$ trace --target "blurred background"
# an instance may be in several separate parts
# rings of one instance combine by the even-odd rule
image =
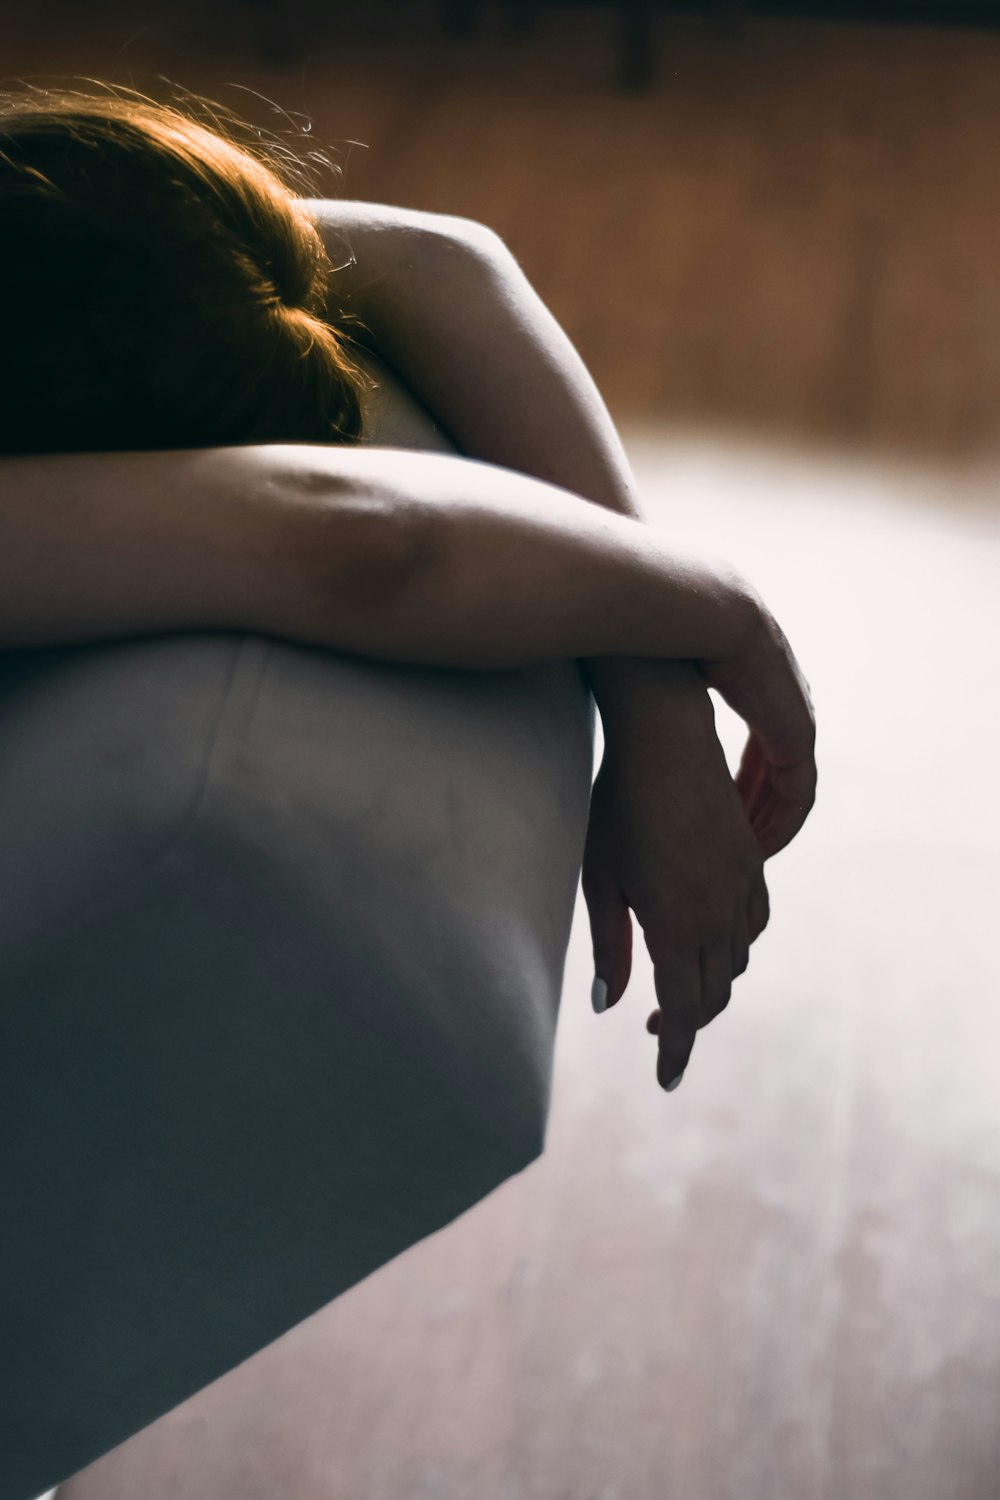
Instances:
[[[581,896],[568,955],[547,1153],[529,1171],[60,1489],[60,1500],[321,1500],[997,1500],[1000,1495],[1000,1041],[994,932],[1000,901],[1000,814],[995,793],[1000,576],[997,440],[1000,411],[1000,5],[932,4],[383,3],[45,4],[4,18],[3,86],[87,76],[162,94],[163,79],[212,97],[296,144],[333,150],[342,170],[316,191],[481,218],[499,232],[590,368],[627,446],[649,522],[735,562],[756,584],[785,629],[810,683],[817,713],[818,803],[798,839],[765,867],[773,914],[725,1013],[700,1035],[682,1087],[668,1096],[656,1087],[652,971],[637,927],[632,984],[613,1012],[592,1015],[590,928]],[[717,700],[718,730],[735,769],[744,728]]]

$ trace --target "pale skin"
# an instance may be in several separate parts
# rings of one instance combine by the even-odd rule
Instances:
[[[801,827],[815,797],[814,723],[806,683],[776,622],[762,610],[768,629],[753,675],[726,661],[660,660],[655,642],[621,633],[621,655],[608,652],[605,635],[583,628],[553,637],[553,653],[582,656],[602,716],[606,753],[594,786],[582,877],[592,928],[596,972],[607,982],[609,1005],[621,998],[630,978],[634,910],[652,959],[659,1010],[646,1025],[659,1033],[657,1079],[664,1089],[685,1069],[698,1030],[722,1010],[769,915],[763,861],[785,846]],[[315,200],[311,202],[336,266],[346,262],[345,237],[357,261],[339,274],[336,290],[343,309],[359,313],[372,330],[372,350],[397,371],[466,455],[563,489],[638,523],[635,482],[607,410],[576,352],[497,236],[470,221],[377,205]],[[142,597],[121,595],[121,618],[154,628],[191,628],[205,617],[205,583],[192,575],[181,531],[198,524],[198,563],[214,555],[231,565],[212,590],[221,623],[266,629],[271,617],[298,638],[325,639],[308,621],[286,628],[287,614],[261,615],[265,586],[277,596],[288,554],[288,600],[303,598],[294,549],[274,545],[268,497],[283,469],[290,473],[305,449],[273,447],[152,455],[87,455],[3,461],[7,498],[36,487],[24,517],[45,515],[49,529],[40,540],[26,525],[6,538],[8,557],[22,545],[19,563],[4,579],[7,641],[17,644],[17,610],[27,617],[30,593],[17,594],[36,556],[44,556],[46,580],[61,569],[57,597],[75,624],[24,637],[39,642],[121,632],[109,602],[130,570],[142,578],[142,558],[156,556],[156,580],[146,572]],[[153,462],[176,477],[169,506],[148,508],[133,538],[107,489],[95,514],[115,543],[91,544],[94,524],[70,543],[72,493],[61,507],[63,486],[99,467],[120,486],[129,473],[148,482]],[[735,783],[715,733],[709,683],[745,718],[752,731]],[[539,567],[540,543],[485,510],[469,514],[466,542],[478,535],[492,557],[506,544],[531,547],[524,561]],[[348,475],[390,474],[387,451],[312,449]],[[402,615],[408,600],[415,622],[428,618],[422,600],[404,594],[389,607],[400,641],[414,638]],[[585,545],[575,577],[604,543],[585,515],[575,522]],[[426,479],[449,482],[459,461],[429,456],[420,468]],[[240,540],[219,475],[238,496]],[[512,514],[531,487],[508,478]],[[621,525],[623,544],[634,545],[634,524]],[[428,642],[426,660],[448,661]],[[551,537],[558,563],[564,536]]]
[[[795,837],[815,799],[816,769],[812,753],[778,771],[751,735],[735,783],[717,736],[705,679],[692,662],[601,657],[586,662],[605,733],[605,756],[594,785],[581,884],[590,916],[596,974],[607,983],[607,1006],[618,1003],[630,980],[632,956],[631,908],[640,923],[652,962],[659,1009],[650,1016],[646,1028],[659,1037],[657,1079],[666,1088],[686,1069],[697,1033],[728,1005],[733,980],[748,968],[750,948],[770,916],[762,863]],[[578,355],[501,240],[481,225],[469,225],[474,254],[444,276],[416,220],[405,255],[391,279],[392,294],[364,305],[363,264],[360,289],[344,289],[344,306],[362,305],[379,350],[443,423],[463,452],[565,487],[608,508],[641,520],[635,479],[606,406]],[[385,209],[311,200],[332,255]]]

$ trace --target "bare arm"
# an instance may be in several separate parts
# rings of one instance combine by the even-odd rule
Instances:
[[[802,825],[815,796],[814,725],[809,690],[781,630],[771,617],[767,625],[775,651],[764,671],[718,669],[673,650],[652,661],[643,648],[584,649],[584,662],[605,730],[605,756],[593,790],[582,876],[594,943],[596,1009],[618,1001],[633,966],[630,909],[635,911],[653,962],[658,1005],[646,1028],[659,1033],[658,1080],[667,1091],[677,1086],[690,1058],[696,1031],[726,1007],[734,980],[749,964],[749,947],[767,924],[769,907],[761,860],[784,847]],[[467,454],[556,484],[640,524],[634,477],[607,409],[583,362],[502,241],[482,225],[443,258],[433,240],[418,243],[395,274],[380,282],[365,312],[376,350],[399,372]],[[716,736],[708,686],[715,686],[752,729],[734,786]],[[596,611],[608,603],[595,581],[580,577]],[[319,223],[331,231],[342,206],[320,205]],[[635,574],[635,606],[642,608],[640,571]],[[470,590],[483,583],[474,570]],[[663,544],[654,537],[648,558]]]
[[[724,568],[679,554],[635,522],[601,513],[565,490],[489,465],[415,450],[277,444],[234,448],[5,458],[0,461],[0,645],[7,648],[69,643],[175,630],[249,629],[389,660],[481,669],[510,668],[594,652],[727,659],[741,643],[754,614],[752,591]]]
[[[361,316],[369,334],[363,342],[394,368],[447,430],[457,447],[466,455],[556,484],[623,516],[643,521],[634,475],[611,416],[581,357],[498,235],[487,226],[469,219],[356,201],[306,199],[336,266],[351,261],[335,283],[340,304]],[[714,717],[704,680],[693,661],[638,662],[604,657],[583,662],[608,735],[632,726],[643,702],[655,702],[659,714],[668,694],[675,712],[710,722]]]
[[[695,656],[714,652],[719,638],[699,635],[708,620],[688,577],[661,580],[674,595],[662,618],[645,621],[634,645],[580,587],[583,574],[547,569],[576,568],[582,527],[588,547],[607,555],[610,539],[595,510],[581,501],[565,513],[566,491],[552,515],[558,523],[545,553],[527,513],[518,521],[490,510],[502,499],[508,507],[530,481],[509,471],[424,453],[401,469],[398,450],[270,446],[153,453],[80,454],[0,459],[0,646],[53,644],[173,629],[248,628],[397,659],[464,665],[509,665],[572,655]],[[437,215],[418,216],[416,240],[409,210],[395,239],[380,205],[347,206],[383,250],[364,254],[363,283],[354,284],[362,316],[386,308],[388,321],[428,283],[428,265],[439,284],[443,264],[457,296],[471,295],[482,268],[483,227]],[[405,610],[387,623],[381,605],[404,597],[397,584],[433,533],[437,593],[424,601],[435,618],[406,623]],[[749,586],[737,579],[730,600],[744,625]],[[494,575],[489,572],[491,526],[505,532]],[[619,557],[603,556],[620,590],[628,572]],[[441,509],[444,496],[468,498],[473,510]],[[310,478],[305,488],[290,478],[303,473],[293,454],[306,454]],[[494,612],[472,619],[481,598],[499,601]],[[471,597],[464,583],[477,569],[484,588]],[[621,606],[634,627],[627,587]],[[712,577],[735,581],[724,563]],[[377,626],[378,646],[370,649],[366,633]],[[633,527],[625,551],[635,565]],[[374,281],[381,286],[377,298],[362,293]],[[536,576],[547,592],[540,597],[531,583]],[[541,483],[538,499],[554,492]],[[426,491],[440,478],[441,492]]]
[[[384,224],[394,210],[385,206],[310,200],[311,208],[331,248],[343,225],[350,225],[362,270],[369,270],[351,290],[379,354],[398,371],[467,455],[551,482],[620,515],[641,521],[635,480],[613,421],[582,359],[499,236],[483,224],[443,218],[439,235],[427,232],[434,215],[411,227],[404,217],[390,275],[379,274],[390,235]],[[708,680],[695,661],[674,659],[657,661],[617,655],[587,656],[583,663],[601,712],[607,743],[629,750],[637,743],[665,739],[719,753],[719,770],[724,769],[707,688]],[[763,845],[770,854],[793,838],[813,803],[815,770],[807,735],[803,733],[793,750],[750,738],[736,779],[740,795],[757,828],[774,819]],[[785,754],[799,763],[794,795],[777,794],[774,779]],[[798,673],[799,708],[788,711],[804,723],[812,715],[805,679]],[[726,790],[720,779],[705,795],[708,801]],[[381,230],[368,229],[369,214]]]
[[[557,487],[459,457],[408,450],[314,445],[262,445],[208,450],[12,457],[0,460],[0,650],[58,645],[187,630],[249,630],[378,659],[488,671],[589,655],[695,658],[720,675],[719,691],[780,750],[809,732],[808,714],[799,711],[794,661],[768,630],[768,618],[753,588],[725,565],[679,554],[640,523],[603,512]]]
[[[500,237],[485,225],[469,219],[363,202],[306,199],[335,265],[344,261],[347,245],[356,260],[335,280],[335,302],[359,314],[370,331],[370,347],[398,372],[423,403],[443,420],[463,454],[556,484],[602,506],[641,521],[637,488],[626,453],[601,395],[574,346],[537,293]]]

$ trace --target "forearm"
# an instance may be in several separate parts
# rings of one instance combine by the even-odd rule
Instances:
[[[725,566],[671,550],[654,529],[604,511],[559,488],[488,464],[412,450],[311,445],[264,445],[201,450],[13,457],[0,460],[0,648],[57,645],[182,630],[249,630],[384,660],[485,670],[523,667],[550,660],[604,656],[725,659],[737,650],[755,620],[753,593]]]
[[[679,552],[651,527],[604,511],[559,488],[494,466],[449,455],[409,450],[362,448],[328,450],[301,448],[303,496],[316,491],[315,475],[335,467],[341,491],[397,539],[388,550],[408,560],[397,565],[395,586],[381,589],[370,607],[356,604],[349,616],[335,607],[339,586],[321,584],[324,573],[345,571],[335,532],[322,541],[322,520],[311,553],[321,581],[306,592],[329,600],[329,626],[321,644],[392,661],[483,670],[515,669],[553,660],[613,656],[731,661],[751,642],[757,621],[757,595],[724,561]],[[285,448],[282,467],[286,482],[292,482],[291,451]],[[335,520],[336,494],[332,494],[326,525]]]

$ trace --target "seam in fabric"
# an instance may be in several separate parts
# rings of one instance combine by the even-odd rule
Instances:
[[[239,643],[232,657],[228,679],[203,762],[198,790],[192,804],[166,836],[164,841],[139,869],[128,872],[112,888],[76,910],[64,923],[62,932],[55,939],[50,930],[42,934],[11,968],[9,979],[29,978],[32,966],[41,948],[47,958],[71,945],[88,925],[105,917],[124,894],[133,894],[138,886],[147,882],[157,869],[194,831],[202,817],[216,779],[216,766],[230,719],[239,714],[238,722],[244,722],[253,709],[264,673],[264,667],[270,651],[270,642],[254,636],[245,636]],[[238,703],[234,706],[243,673],[240,669],[250,647],[266,647],[257,657],[258,674],[249,708],[240,715]]]

